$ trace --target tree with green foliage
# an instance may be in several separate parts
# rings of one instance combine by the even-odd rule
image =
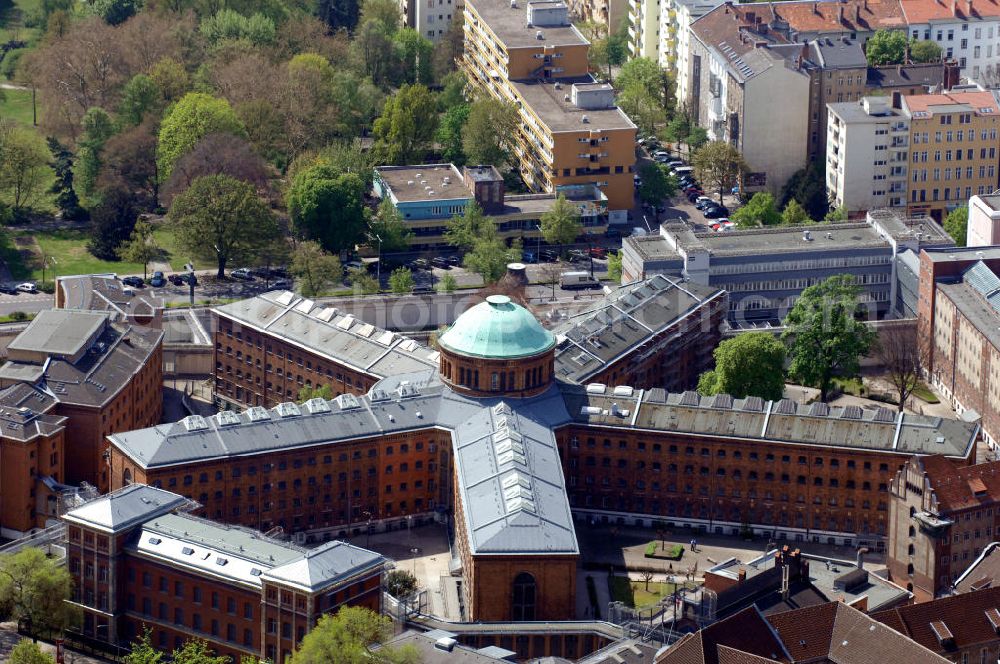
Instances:
[[[600,72],[606,67],[607,71],[607,80],[612,83],[612,68],[624,65],[628,59],[628,37],[627,33],[618,32],[592,41],[591,47],[589,51],[590,60],[592,68]]]
[[[124,22],[136,14],[141,8],[143,4],[141,0],[88,0],[87,5],[92,13],[101,18],[110,25],[118,25]]]
[[[564,194],[559,193],[553,205],[540,215],[540,223],[541,233],[547,243],[558,245],[564,245],[572,243],[583,231],[580,212],[577,205],[567,200]]]
[[[713,186],[717,188],[720,205],[723,201],[723,195],[739,184],[743,174],[748,171],[749,167],[741,154],[736,148],[726,141],[713,141],[706,144],[695,153],[691,161],[698,178],[708,186]]]
[[[959,248],[967,246],[967,231],[969,211],[968,206],[961,206],[948,213],[942,224],[943,228],[951,237]]]
[[[230,664],[229,656],[217,655],[209,647],[206,641],[196,638],[184,642],[181,648],[173,650],[172,659],[173,664]]]
[[[769,332],[748,332],[724,341],[714,350],[715,368],[703,374],[699,380],[698,391],[706,395],[725,393],[737,398],[756,396],[766,400],[778,400],[782,398],[784,387],[784,365],[786,350],[784,344]]]
[[[296,231],[303,238],[318,241],[324,250],[337,254],[353,249],[363,238],[365,227],[365,211],[364,204],[365,184],[357,174],[341,172],[326,163],[320,163],[296,174],[288,191],[287,200],[289,215]]]
[[[339,284],[344,277],[344,269],[340,263],[340,259],[335,256],[324,251],[318,242],[310,241],[300,242],[292,254],[292,263],[289,267],[289,273],[299,281],[299,292],[306,297],[315,297],[324,293],[333,284]]]
[[[161,651],[153,647],[151,640],[151,628],[145,627],[141,636],[130,644],[130,650],[123,660],[123,664],[162,664],[164,655]]]
[[[833,222],[840,221],[846,221],[848,218],[848,211],[846,205],[842,205],[835,208],[830,208],[829,212],[825,215],[824,220]]]
[[[407,249],[413,233],[406,225],[401,214],[389,198],[385,197],[381,201],[375,213],[369,219],[368,241],[369,245],[378,249],[380,253],[390,253],[403,251]]]
[[[491,234],[488,230],[486,235],[477,239],[468,253],[463,257],[463,264],[467,269],[480,275],[487,286],[499,280],[506,272],[506,267],[509,263],[519,261],[522,257],[522,250],[520,240],[515,239],[509,248],[496,234],[495,227],[491,222],[486,228],[492,230]]]
[[[446,293],[453,293],[457,288],[457,281],[454,276],[450,274],[445,274],[440,280],[438,284],[438,291]]]
[[[418,582],[415,576],[407,570],[397,568],[389,572],[385,577],[385,583],[387,592],[394,597],[402,599],[410,596],[418,589]]]
[[[119,247],[129,239],[137,222],[138,215],[134,195],[118,186],[102,192],[101,201],[91,212],[91,230],[87,248],[92,255],[103,260],[114,261],[119,260]]]
[[[117,252],[120,259],[129,262],[143,264],[144,278],[146,278],[148,263],[154,260],[162,254],[163,250],[158,245],[153,235],[153,227],[149,222],[140,220],[136,222],[131,234],[127,240],[118,247]]]
[[[939,62],[942,57],[942,48],[935,42],[928,40],[913,40],[910,45],[910,58],[913,63],[928,63]]]
[[[686,140],[688,146],[690,151],[696,151],[706,144],[708,141],[707,129],[699,126],[693,126],[690,131]]]
[[[0,556],[0,613],[19,623],[28,625],[33,633],[48,636],[58,635],[77,622],[79,615],[77,610],[67,602],[71,599],[72,579],[66,566],[60,560],[47,556],[40,548],[28,547],[15,553]]]
[[[470,201],[466,206],[462,214],[453,216],[448,225],[445,232],[446,243],[461,250],[470,250],[478,237],[485,235],[491,232],[485,227],[493,225],[491,221],[486,219],[480,206],[474,201]]]
[[[437,129],[438,117],[436,104],[432,94],[424,85],[403,85],[396,94],[386,100],[382,114],[374,123],[375,149],[389,164],[406,164],[421,163],[430,149]]]
[[[608,253],[607,266],[607,273],[609,279],[617,283],[621,282],[623,275],[622,256],[622,252],[612,252],[614,251]]]
[[[118,124],[123,129],[137,126],[142,123],[147,114],[156,112],[163,98],[159,88],[153,79],[145,74],[137,74],[124,85],[118,109]]]
[[[334,32],[341,30],[353,31],[357,24],[360,16],[360,2],[356,0],[315,0],[314,13],[319,18]]]
[[[105,143],[116,133],[115,124],[111,117],[102,107],[92,107],[86,111],[82,119],[82,133],[80,138],[77,142],[78,146],[77,177],[82,193],[89,198],[95,194],[97,179],[102,165],[101,156]]]
[[[664,129],[664,137],[669,141],[678,145],[678,147],[686,142],[694,126],[686,109],[682,109],[673,116]]]
[[[487,95],[471,103],[468,117],[462,129],[462,147],[468,163],[480,165],[493,165],[499,170],[504,170],[511,160],[509,143],[517,131],[519,123],[519,112],[513,104],[498,101]]]
[[[73,154],[54,137],[48,137],[47,144],[53,159],[50,164],[55,174],[55,179],[49,192],[56,194],[56,203],[64,220],[76,220],[85,218],[86,212],[81,206],[74,187]]]
[[[797,200],[793,199],[788,202],[783,211],[781,217],[781,223],[784,225],[794,225],[806,223],[811,223],[812,220],[804,208],[799,204]]]
[[[466,96],[467,79],[464,73],[460,70],[450,72],[444,76],[441,82],[442,89],[439,93],[437,99],[439,110],[443,113],[456,106],[468,104]]]
[[[210,44],[216,44],[227,41],[245,41],[256,47],[263,47],[274,42],[276,35],[276,25],[272,19],[260,13],[255,13],[245,16],[232,9],[224,8],[212,15],[203,19],[199,26],[200,31]]]
[[[825,177],[825,166],[822,160],[817,160],[806,167],[794,173],[784,185],[779,198],[779,206],[784,208],[792,200],[797,201],[811,219],[823,219],[829,211],[829,201]]]
[[[171,223],[175,228],[179,245],[193,256],[217,262],[217,278],[224,279],[226,266],[232,261],[249,261],[270,245],[283,241],[278,223],[268,206],[259,196],[253,185],[225,175],[210,175],[195,179],[188,189],[174,198],[168,214]]]
[[[731,219],[739,228],[751,228],[759,226],[771,226],[780,224],[782,217],[776,206],[773,195],[768,192],[757,192],[747,203],[731,214]]]
[[[876,335],[860,317],[863,310],[858,300],[860,290],[851,275],[834,276],[804,289],[784,321],[785,330],[781,338],[786,343],[791,360],[788,374],[803,384],[819,387],[821,401],[826,401],[834,377],[855,378],[860,372],[860,358],[868,353]]]
[[[216,98],[204,93],[187,93],[168,111],[160,127],[158,149],[158,161],[161,180],[166,180],[170,175],[177,160],[191,149],[206,135],[214,133],[228,133],[245,138],[247,134],[242,123],[226,100]]]
[[[898,30],[879,29],[870,37],[865,46],[866,57],[870,66],[877,66],[899,64],[903,64],[907,47],[907,38],[905,32]]]
[[[634,58],[623,65],[617,79],[616,87],[619,91],[618,103],[622,110],[645,132],[649,134],[655,133],[656,127],[666,122],[666,108],[673,108],[674,84],[666,71],[650,58]]]
[[[389,278],[389,286],[391,291],[396,294],[402,294],[409,293],[413,290],[415,283],[412,272],[409,268],[402,266],[392,271]]]
[[[28,639],[24,638],[19,641],[11,651],[8,660],[9,664],[55,664],[55,660],[50,654],[43,652],[38,644]]]
[[[470,114],[470,106],[463,102],[446,109],[441,117],[435,140],[442,146],[442,156],[445,161],[461,166],[467,162],[463,146],[463,131]]]
[[[658,206],[663,200],[673,197],[678,191],[677,179],[662,165],[654,163],[647,163],[640,167],[639,176],[641,182],[637,192],[641,200],[645,203]]]
[[[314,386],[304,386],[298,390],[298,402],[304,402],[316,398],[330,400],[334,398],[333,392],[330,386],[325,384]]]
[[[378,281],[363,267],[352,268],[348,272],[348,281],[357,292],[361,294],[373,294],[379,292],[381,287]]]
[[[394,34],[393,39],[400,60],[403,82],[411,84],[417,83],[425,85],[433,84],[433,72],[432,68],[434,44],[411,27],[403,27]]]
[[[181,63],[169,57],[164,57],[155,63],[149,72],[149,76],[156,85],[166,103],[171,103],[180,99],[190,88],[190,81],[187,72]]]
[[[328,664],[332,662],[339,664],[415,664],[420,661],[420,654],[411,646],[397,648],[384,645],[391,635],[391,620],[364,607],[343,607],[335,614],[324,614],[313,629],[305,635],[299,647],[292,656],[289,664]]]

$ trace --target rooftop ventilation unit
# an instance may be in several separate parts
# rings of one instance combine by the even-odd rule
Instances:
[[[581,121],[584,123],[588,123],[591,121],[590,120],[588,115],[584,115],[581,117]]]
[[[538,30],[537,32],[536,30],[536,39],[539,40],[544,40],[544,36],[542,31]]]

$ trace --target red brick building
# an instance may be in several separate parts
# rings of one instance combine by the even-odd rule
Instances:
[[[917,601],[927,601],[950,591],[954,582],[962,573],[1000,533],[1000,461],[963,467],[938,455],[911,459],[900,469],[891,483],[890,518],[890,533],[887,560],[890,579],[914,592]]]
[[[115,432],[150,426],[159,423],[162,415],[162,330],[114,321],[110,313],[63,310],[47,310],[40,313],[7,347],[7,362],[0,367],[0,389],[15,385],[33,386],[46,395],[44,408],[30,408],[63,419],[65,444],[61,454],[65,470],[59,481],[68,484],[90,483],[105,492],[110,486],[106,460],[107,436]]]
[[[336,540],[311,550],[270,539],[259,532],[204,520],[186,513],[193,505],[180,495],[140,484],[132,484],[68,512],[63,518],[67,525],[67,558],[74,585],[73,602],[83,611],[82,635],[124,646],[151,628],[153,645],[161,650],[172,650],[193,637],[205,639],[212,649],[237,661],[243,655],[253,655],[278,664],[286,661],[293,649],[323,614],[336,612],[343,604],[381,609],[381,579],[386,560],[377,554]]]

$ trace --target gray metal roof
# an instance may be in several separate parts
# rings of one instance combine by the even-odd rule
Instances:
[[[604,298],[594,307],[574,316],[554,330],[557,337],[556,375],[569,382],[584,383],[611,364],[632,353],[642,354],[649,351],[642,346],[649,340],[685,319],[691,319],[691,325],[702,323],[696,314],[710,301],[724,296],[724,292],[717,288],[658,275],[649,279],[626,285]]]
[[[53,356],[70,357],[79,353],[90,340],[109,320],[107,314],[54,309],[40,311],[24,331],[8,344],[8,352],[17,351],[45,354]]]
[[[124,286],[115,273],[69,275],[57,278],[57,286],[63,294],[63,309],[71,309],[108,312],[117,316],[144,315],[152,316],[159,310],[163,309],[163,298],[155,295],[153,289],[130,289]]]
[[[216,308],[215,313],[246,326],[278,337],[289,343],[377,378],[437,367],[438,353],[409,338],[376,327],[338,310],[295,295],[287,291],[275,291]]]
[[[305,550],[300,556],[272,568],[262,574],[262,578],[310,592],[315,592],[384,566],[389,561],[379,554],[341,541],[332,541],[310,550]]]
[[[68,512],[63,516],[64,520],[80,524],[108,532],[120,532],[145,521],[187,506],[191,503],[182,496],[150,486],[139,484],[130,484],[116,491],[106,494]]]

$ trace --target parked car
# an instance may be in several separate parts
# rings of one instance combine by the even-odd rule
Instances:
[[[723,207],[717,206],[709,207],[702,212],[704,217],[708,219],[715,219],[724,217],[728,215],[728,210]]]
[[[431,285],[427,284],[418,284],[413,287],[411,292],[414,294],[427,294],[434,293],[434,289]]]
[[[413,270],[426,270],[430,268],[430,262],[426,259],[422,258],[418,258],[410,262],[409,267]]]
[[[16,286],[8,284],[0,284],[0,293],[7,294],[15,295],[19,292],[16,287]]]
[[[167,276],[167,281],[173,285],[178,286],[184,285],[187,282],[181,274],[171,274]]]
[[[17,285],[16,288],[18,291],[26,293],[37,293],[38,291],[35,282],[25,282]]]
[[[539,252],[539,259],[544,262],[554,262],[558,261],[558,255],[555,251],[544,249]]]
[[[607,249],[600,247],[591,247],[588,251],[590,257],[598,259],[603,259],[607,258]]]
[[[711,205],[717,205],[711,198],[704,196],[699,196],[694,203],[696,208],[702,210]]]
[[[451,266],[456,266],[461,264],[461,258],[456,255],[451,255],[446,257],[446,259]]]
[[[233,270],[230,275],[232,278],[244,281],[253,281],[254,277],[249,268],[238,268],[240,269]]]
[[[149,281],[150,285],[155,288],[159,288],[163,287],[168,283],[162,271],[154,271]]]
[[[683,159],[677,158],[673,158],[668,160],[667,164],[673,169],[680,167],[686,166],[687,164]]]
[[[525,264],[532,264],[538,262],[538,258],[533,251],[523,251],[522,253],[521,262]]]
[[[259,278],[266,279],[272,276],[270,268],[264,267],[255,267],[253,268],[249,268],[249,273],[253,276]]]
[[[601,288],[600,282],[593,278],[588,271],[571,271],[560,274],[560,287],[565,290],[570,290],[596,288]]]
[[[435,257],[431,260],[431,265],[438,268],[445,269],[450,269],[451,265],[448,261],[446,257],[439,256]]]
[[[293,285],[292,281],[288,279],[278,279],[270,284],[270,290],[290,290]]]
[[[135,276],[127,276],[122,279],[122,283],[127,286],[135,288],[141,288],[145,285],[142,278]]]

